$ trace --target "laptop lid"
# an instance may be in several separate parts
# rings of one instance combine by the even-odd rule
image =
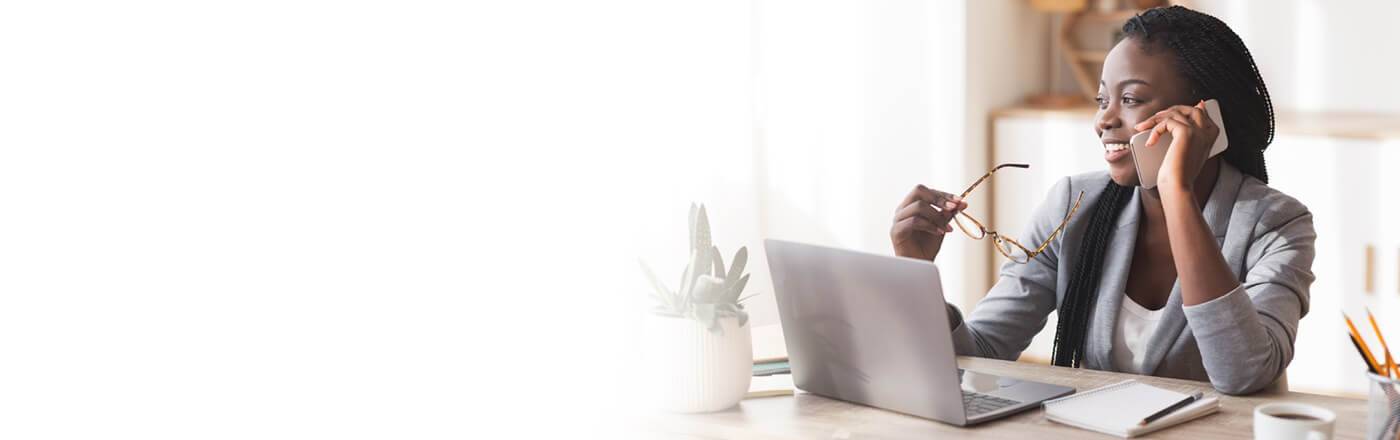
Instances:
[[[960,425],[966,423],[956,362],[938,269],[932,262],[872,254],[779,240],[767,239],[765,245],[795,386],[820,395]]]

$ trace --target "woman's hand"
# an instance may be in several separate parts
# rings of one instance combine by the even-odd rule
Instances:
[[[953,228],[949,223],[956,214],[967,207],[966,202],[953,195],[918,185],[909,193],[896,210],[890,233],[896,255],[933,261],[938,253],[946,233],[952,232]]]
[[[1194,183],[1208,157],[1210,149],[1219,133],[1219,129],[1207,115],[1203,101],[1195,106],[1173,106],[1136,125],[1135,130],[1144,130],[1151,128],[1152,132],[1147,141],[1147,147],[1153,147],[1162,133],[1170,133],[1173,138],[1157,176],[1156,186],[1169,189],[1191,191]]]

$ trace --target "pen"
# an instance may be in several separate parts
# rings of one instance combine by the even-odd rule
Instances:
[[[1179,409],[1199,399],[1203,396],[1203,392],[1198,392],[1174,404],[1151,415],[1143,419],[1139,424],[1139,426],[1145,426],[1150,423],[1167,415],[1174,411]]]

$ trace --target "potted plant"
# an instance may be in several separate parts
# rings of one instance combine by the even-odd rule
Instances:
[[[690,258],[676,290],[669,289],[643,261],[640,266],[652,285],[653,308],[644,321],[642,343],[647,388],[661,409],[677,412],[709,412],[731,407],[744,397],[749,387],[752,371],[752,343],[748,320],[740,296],[749,278],[743,271],[747,260],[747,248],[738,248],[727,271],[718,248],[711,243],[710,230],[705,208],[692,204],[689,218],[690,236]]]

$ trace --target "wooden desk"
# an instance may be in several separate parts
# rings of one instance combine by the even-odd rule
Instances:
[[[661,438],[710,439],[895,439],[933,438],[1028,439],[1044,440],[1085,438],[1102,439],[1116,437],[1046,421],[1042,410],[1036,409],[973,427],[963,428],[800,392],[796,395],[745,400],[735,407],[721,412],[694,415],[652,414],[645,418],[642,430]],[[1301,393],[1284,392],[1243,397],[1221,395],[1222,407],[1218,413],[1144,436],[1140,438],[1175,438],[1199,440],[1252,438],[1253,407],[1263,403],[1285,401],[1306,403],[1329,408],[1338,414],[1334,439],[1361,439],[1366,429],[1366,401]],[[1217,394],[1208,383],[1192,381],[966,357],[959,357],[959,365],[966,369],[1069,386],[1083,391],[1128,379],[1136,379],[1153,385],[1188,393],[1198,391]]]

